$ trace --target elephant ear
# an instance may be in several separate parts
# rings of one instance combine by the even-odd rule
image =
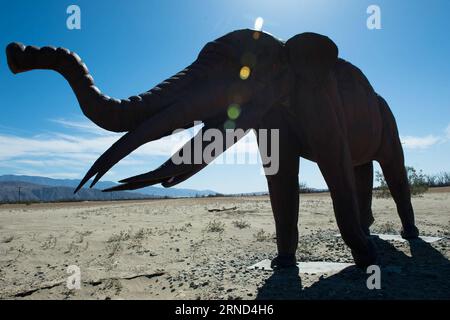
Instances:
[[[288,40],[285,45],[289,62],[298,78],[313,86],[319,85],[323,79],[325,79],[336,62],[338,57],[338,49],[335,43],[327,37],[316,33],[303,33],[295,36]]]

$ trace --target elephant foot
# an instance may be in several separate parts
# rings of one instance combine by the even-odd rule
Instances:
[[[375,246],[372,240],[368,239],[368,249],[367,251],[362,253],[358,253],[353,250],[351,250],[352,255],[355,263],[357,267],[366,270],[368,266],[377,264],[377,254]]]
[[[285,268],[294,267],[296,266],[296,259],[295,255],[278,255],[278,256],[274,258],[271,262],[271,268],[274,269],[281,269]]]
[[[417,227],[413,225],[412,227],[406,227],[408,228],[403,227],[400,233],[403,239],[409,240],[413,239],[417,239],[419,236],[419,231]]]

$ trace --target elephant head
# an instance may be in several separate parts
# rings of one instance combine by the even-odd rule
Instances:
[[[64,76],[71,86],[85,115],[99,126],[107,130],[117,132],[127,132],[98,159],[87,173],[75,191],[76,192],[90,179],[94,177],[91,187],[115,164],[143,144],[171,134],[175,129],[191,127],[195,121],[202,121],[205,128],[216,128],[222,131],[226,130],[225,123],[230,124],[228,115],[229,107],[237,108],[238,117],[233,117],[232,127],[247,130],[257,127],[265,114],[272,108],[279,107],[281,100],[286,98],[292,90],[293,74],[312,82],[317,81],[326,71],[334,52],[327,41],[314,34],[304,34],[294,37],[285,44],[267,33],[246,29],[232,32],[206,44],[194,62],[185,69],[146,92],[126,99],[115,99],[102,94],[96,86],[86,66],[75,53],[63,48],[25,46],[18,43],[9,44],[6,50],[9,67],[14,74],[35,69],[49,69],[57,71]],[[131,190],[159,183],[166,187],[172,186],[188,178],[206,166],[208,162],[176,164],[170,159],[157,169],[148,173],[122,180],[122,184],[110,190]],[[193,143],[194,138],[187,145]]]

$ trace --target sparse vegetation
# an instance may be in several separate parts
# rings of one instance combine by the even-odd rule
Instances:
[[[121,245],[120,241],[116,241],[114,242],[110,242],[107,247],[108,251],[107,257],[110,258],[112,257],[121,250]]]
[[[421,170],[417,171],[414,167],[406,166],[407,175],[409,183],[412,196],[420,196],[428,190],[429,182],[428,178]],[[374,193],[375,197],[380,198],[387,198],[391,196],[388,186],[382,173],[377,171],[376,174],[376,180],[380,185]]]
[[[395,228],[393,223],[391,222],[386,222],[382,224],[377,228],[377,229],[379,233],[386,234],[395,234],[396,232],[396,228]]]
[[[429,175],[427,178],[427,182],[429,187],[441,187],[450,186],[450,172],[443,172],[433,175]]]
[[[299,185],[299,193],[309,193],[314,192],[314,190],[308,187],[306,183],[304,182],[300,182]]]
[[[261,242],[267,241],[271,241],[272,240],[274,236],[267,232],[263,229],[260,229],[253,235],[256,241]]]
[[[388,187],[384,177],[382,173],[378,171],[375,174],[375,179],[380,185],[379,187],[375,188],[374,192],[374,196],[377,198],[389,198],[391,195]]]
[[[206,225],[205,231],[208,232],[215,232],[220,233],[224,232],[225,228],[225,224],[219,221],[215,220],[211,221]]]
[[[140,228],[134,235],[133,238],[139,240],[143,239],[145,236],[146,232],[144,228]]]
[[[214,198],[201,200],[189,199],[158,201],[150,204],[145,202],[117,203],[113,205],[98,203],[87,203],[70,205],[0,206],[0,245],[6,264],[0,270],[0,278],[4,283],[1,298],[86,299],[135,299],[140,297],[177,299],[181,297],[185,299],[249,299],[260,298],[313,299],[317,297],[347,299],[357,296],[365,299],[380,298],[377,292],[368,290],[365,285],[366,277],[359,281],[361,274],[354,266],[342,272],[343,278],[336,282],[333,272],[302,277],[301,286],[283,273],[282,290],[276,290],[280,283],[264,283],[271,275],[261,270],[247,271],[248,267],[260,261],[273,258],[276,251],[276,238],[269,197],[222,199]],[[381,260],[389,267],[382,288],[389,289],[391,298],[446,298],[441,286],[448,284],[445,277],[423,277],[430,273],[430,264],[438,274],[445,274],[445,259],[449,254],[449,243],[445,238],[450,236],[449,211],[450,195],[447,188],[414,200],[418,223],[423,235],[438,236],[444,238],[430,245],[417,243],[413,255],[407,242],[374,239]],[[301,228],[296,255],[298,261],[306,262],[325,261],[343,263],[354,263],[351,250],[337,234],[338,230],[333,213],[333,205],[329,195],[310,195],[300,197]],[[393,201],[374,199],[373,209],[376,220],[371,232],[398,235],[401,226]],[[80,266],[83,290],[66,290],[65,269],[72,264]],[[207,213],[207,208],[229,208],[233,206],[239,209],[216,213]],[[403,290],[412,280],[420,284],[416,291]],[[32,264],[41,256],[47,257],[43,263]],[[9,243],[1,243],[11,235],[15,238]],[[21,228],[12,228],[19,220]],[[55,239],[49,237],[52,233],[57,240],[55,247]],[[42,225],[45,220],[45,228],[35,228]],[[260,290],[265,284],[269,290]]]
[[[210,198],[219,197],[223,197],[226,195],[219,193],[215,193],[213,194],[209,194],[205,197]]]
[[[232,222],[232,223],[235,227],[240,229],[249,228],[250,226],[251,225],[247,222],[243,220],[236,220]]]
[[[130,239],[130,236],[128,232],[124,231],[120,231],[120,233],[116,234],[112,234],[108,240],[106,241],[109,243],[116,242],[125,241]]]

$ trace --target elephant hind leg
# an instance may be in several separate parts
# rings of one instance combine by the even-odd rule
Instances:
[[[388,187],[397,207],[397,211],[402,224],[401,236],[406,239],[418,238],[419,232],[415,224],[414,211],[411,202],[410,188],[403,159],[403,153],[400,146],[397,156],[392,158],[392,160],[388,162],[381,162],[380,164]]]
[[[385,101],[381,99],[381,109],[384,120],[384,130],[381,147],[377,156],[377,159],[382,169],[384,177],[397,207],[397,211],[402,224],[402,237],[406,239],[418,238],[419,232],[415,224],[414,212],[411,202],[410,186],[408,181],[407,174],[404,162],[404,155],[395,119]]]
[[[370,227],[374,221],[372,210],[372,200],[373,178],[373,164],[371,160],[369,163],[362,165],[354,167],[355,179],[357,196],[359,208],[360,219],[360,223],[364,232],[368,237],[370,234]]]
[[[356,265],[364,269],[371,265],[376,263],[377,259],[376,249],[370,238],[364,232],[360,220],[359,206],[353,167],[350,159],[350,153],[344,143],[344,148],[335,147],[336,152],[336,156],[332,158],[323,155],[318,161],[318,165],[329,188],[333,202],[333,206],[337,223],[343,240],[350,248]]]

